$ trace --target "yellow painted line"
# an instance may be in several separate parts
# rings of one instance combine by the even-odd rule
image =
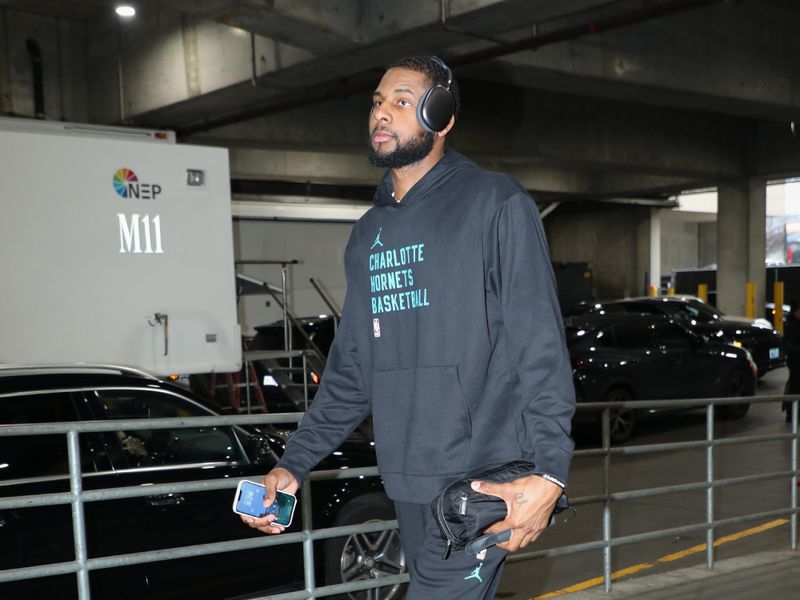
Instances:
[[[604,580],[603,577],[596,577],[560,590],[535,597],[535,600],[541,600],[558,597],[567,594],[585,590],[602,584]],[[646,563],[640,563],[640,564],[622,569],[612,574],[612,580],[629,575],[654,567],[654,564]]]
[[[610,577],[614,580],[655,567],[657,564],[672,562],[688,556],[706,551],[707,544],[703,543],[678,552],[663,556],[650,563],[641,563],[614,572]],[[757,534],[788,523],[788,519],[777,519],[752,528],[729,535],[721,537],[714,541],[713,546],[715,547]],[[601,576],[586,580],[558,590],[537,596],[530,600],[545,600],[562,596],[595,587],[603,584],[605,578]]]
[[[788,519],[778,519],[749,529],[716,539],[713,544],[714,548],[723,544],[735,541],[788,523]],[[704,543],[682,551],[659,558],[656,562],[661,563],[671,562],[691,555],[706,551],[707,545]]]

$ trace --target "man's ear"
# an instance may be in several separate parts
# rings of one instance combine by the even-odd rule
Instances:
[[[456,116],[452,115],[446,127],[441,131],[437,132],[437,136],[442,137],[446,136],[450,130],[454,127],[455,121],[455,117]]]

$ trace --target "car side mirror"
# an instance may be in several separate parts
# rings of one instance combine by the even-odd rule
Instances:
[[[273,455],[270,447],[269,442],[265,436],[258,434],[252,434],[248,440],[248,453],[256,464],[263,464],[270,461]]]

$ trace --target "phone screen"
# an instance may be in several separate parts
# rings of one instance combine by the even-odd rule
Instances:
[[[236,500],[234,506],[234,511],[240,513],[259,518],[272,514],[276,515],[275,523],[287,526],[291,523],[296,501],[295,497],[290,494],[278,491],[276,495],[276,500],[268,507],[263,506],[265,487],[249,481],[243,481],[238,488]]]

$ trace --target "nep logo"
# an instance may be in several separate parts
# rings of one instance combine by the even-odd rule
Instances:
[[[121,198],[154,199],[161,193],[162,189],[159,184],[149,183],[140,183],[138,177],[131,169],[125,168],[120,168],[115,173],[113,177],[113,185],[115,191]]]
[[[161,219],[160,215],[140,214],[131,214],[130,218],[124,213],[117,213],[120,245],[119,253],[128,254],[163,254]],[[129,168],[119,168],[113,176],[113,186],[117,195],[125,199],[137,199],[154,200],[161,193],[162,189],[160,185],[152,183],[140,183],[138,176]]]

